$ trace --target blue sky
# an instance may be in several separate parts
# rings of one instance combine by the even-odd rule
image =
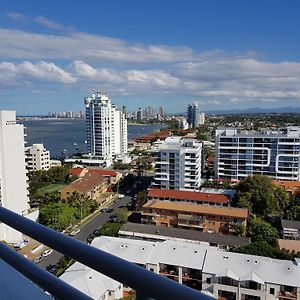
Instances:
[[[194,0],[176,1],[139,1],[135,0],[89,1],[28,1],[6,0],[0,7],[0,109],[16,109],[18,114],[43,114],[49,111],[84,110],[83,97],[90,95],[92,89],[105,90],[116,105],[126,105],[132,110],[140,106],[164,106],[168,112],[183,112],[188,103],[198,101],[204,110],[236,108],[300,106],[300,1],[293,0],[203,1]]]

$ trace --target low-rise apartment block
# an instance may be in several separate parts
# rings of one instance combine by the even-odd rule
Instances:
[[[119,237],[134,239],[137,239],[156,242],[161,241],[167,241],[165,240],[184,242],[193,243],[203,245],[215,246],[221,249],[228,249],[243,246],[250,244],[250,238],[242,236],[227,235],[218,233],[214,234],[185,229],[166,227],[159,227],[151,225],[132,223],[127,223],[123,224],[118,233]]]
[[[27,168],[29,171],[42,170],[48,170],[50,167],[50,153],[49,151],[45,149],[43,144],[33,144],[32,146],[28,147],[25,148],[26,160]]]
[[[148,192],[148,199],[151,200],[168,201],[176,203],[186,203],[206,205],[227,206],[229,205],[229,198],[227,195],[221,194],[212,193],[198,192],[185,191],[175,190],[164,190],[152,188]]]
[[[141,214],[142,216],[142,223],[159,226],[180,228],[197,230],[202,232],[215,233],[232,234],[244,232],[247,224],[248,214],[248,210],[243,208],[221,207],[206,205],[199,205],[183,203],[174,203],[166,201],[152,201],[147,202],[142,208]]]
[[[300,269],[299,260],[292,261],[273,259],[265,257],[223,251],[215,247],[199,245],[186,242],[177,242],[173,241],[155,242],[101,236],[93,241],[91,244],[97,248],[144,267],[151,271],[193,288],[207,293],[211,293],[215,298],[233,300],[284,300],[288,299],[293,300],[300,299]]]
[[[66,199],[69,197],[74,193],[78,193],[88,197],[89,198],[93,200],[94,200],[98,199],[101,195],[102,193],[106,192],[108,186],[108,182],[107,178],[97,174],[91,174],[89,173],[84,176],[80,178],[79,178],[70,184],[64,187],[60,190],[61,198]]]
[[[198,190],[201,184],[202,148],[202,142],[195,139],[189,139],[176,136],[172,136],[167,138],[158,145],[158,149],[155,153],[155,174],[153,183],[153,187],[160,189],[191,190],[190,191]]]
[[[283,130],[277,131],[266,130],[262,131],[250,131],[233,128],[216,129],[215,166],[215,176],[220,179],[239,180],[250,175],[257,174],[267,175],[275,179],[282,180],[300,181],[300,166],[299,162],[300,140],[300,127],[289,127]]]

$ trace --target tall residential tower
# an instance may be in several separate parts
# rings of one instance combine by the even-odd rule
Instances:
[[[200,115],[200,109],[197,103],[193,103],[195,104],[189,104],[187,108],[187,120],[190,127],[193,128],[197,127],[201,124]]]
[[[25,158],[24,135],[24,126],[16,123],[16,111],[0,111],[0,205],[18,214],[22,215],[27,214],[29,208],[28,201],[27,180]],[[21,233],[2,223],[0,223],[0,240],[4,240],[10,243],[18,243],[22,242],[22,233]]]
[[[187,139],[176,136],[166,138],[159,146],[155,155],[155,173],[153,187],[161,189],[189,190],[190,191],[198,190],[201,184],[202,147],[202,142],[195,139]]]
[[[102,160],[106,166],[111,165],[113,159],[123,157],[127,152],[127,121],[124,112],[118,110],[116,106],[112,104],[106,93],[98,91],[93,91],[92,97],[86,97],[84,100],[86,108],[87,143],[88,153],[93,158]]]

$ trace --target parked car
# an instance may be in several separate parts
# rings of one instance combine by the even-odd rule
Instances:
[[[110,208],[109,210],[108,208],[106,212],[109,213],[110,213],[114,211],[114,209]]]
[[[38,263],[44,259],[44,258],[42,255],[34,259],[34,263],[38,264]]]
[[[78,234],[80,231],[79,227],[78,229],[73,229],[75,230],[71,231],[70,236],[74,236]]]
[[[117,216],[115,215],[113,215],[109,217],[109,222],[112,223],[117,221]]]
[[[118,194],[118,198],[121,199],[125,197],[125,195],[123,194]]]
[[[49,250],[44,251],[42,255],[44,257],[46,257],[50,255],[53,251],[52,249],[47,249]]]
[[[106,213],[108,209],[106,208],[104,208],[99,211],[105,213]]]

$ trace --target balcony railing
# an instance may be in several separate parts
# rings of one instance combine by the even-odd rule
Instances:
[[[68,236],[66,236],[47,227],[43,226],[2,207],[0,207],[0,221],[59,252],[64,254],[101,273],[134,289],[137,295],[137,299],[160,299],[164,300],[183,299],[213,300],[213,298],[147,270],[132,263],[98,249]],[[88,296],[70,286],[25,258],[5,245],[0,243],[0,258],[21,273],[26,277],[54,296],[60,299],[90,299]]]

